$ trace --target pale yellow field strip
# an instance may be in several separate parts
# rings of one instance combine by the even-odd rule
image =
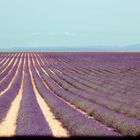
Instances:
[[[23,79],[22,77],[22,82],[20,87],[18,95],[17,95],[12,103],[10,108],[5,119],[4,120],[0,125],[0,137],[10,137],[15,135],[16,126],[16,122],[18,113],[20,107],[21,97],[22,99],[23,88],[24,72],[23,70],[23,76],[22,74]],[[25,62],[24,65],[25,67]]]
[[[36,96],[38,103],[39,104],[42,111],[45,117],[47,122],[48,122],[49,125],[52,130],[53,136],[56,137],[68,137],[70,136],[68,131],[63,127],[61,122],[57,120],[51,111],[50,108],[41,96],[38,91],[35,85],[33,77],[30,66],[30,65],[29,63],[29,68],[32,81],[33,86]]]

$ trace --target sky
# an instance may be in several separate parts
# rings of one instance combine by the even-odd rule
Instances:
[[[0,0],[0,49],[25,49],[44,48],[49,49],[53,48],[62,49],[68,47],[74,48],[78,47],[82,48],[87,46],[100,48],[102,46],[107,49],[114,47],[120,49],[124,46],[140,43],[140,0]]]

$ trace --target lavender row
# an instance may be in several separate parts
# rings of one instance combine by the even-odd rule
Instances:
[[[47,122],[46,121],[44,116],[37,102],[31,81],[31,78],[29,72],[28,63],[28,59],[26,59],[25,70],[24,82],[23,95],[21,100],[20,107],[18,114],[17,122],[16,133],[17,136],[36,136],[48,136],[52,135],[52,133],[49,127]]]

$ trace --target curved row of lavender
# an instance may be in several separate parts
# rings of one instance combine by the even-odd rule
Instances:
[[[25,68],[24,71],[25,71],[24,78],[24,82],[23,95],[21,100],[19,112],[17,120],[16,135],[19,136],[23,136],[27,135],[32,136],[39,136],[48,135],[46,136],[52,135],[52,133],[49,127],[47,121],[46,123],[45,117],[44,117],[42,112],[37,102],[31,81],[31,76],[30,78],[28,63],[28,59],[26,58]]]

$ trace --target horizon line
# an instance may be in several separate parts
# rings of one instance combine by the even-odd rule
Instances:
[[[45,52],[43,53],[50,52],[77,52],[81,53],[79,52],[83,53],[82,52],[86,53],[90,53],[91,52],[91,53],[96,52],[94,53],[98,52],[97,53],[99,52],[100,53],[104,52],[102,53],[116,53],[114,52],[121,53],[128,53],[126,52],[130,53],[128,52],[136,53],[140,53],[140,50],[131,50],[123,51],[125,50],[121,51],[120,50],[108,51],[109,50],[105,51],[101,50],[102,51],[98,50],[99,51],[95,50],[97,51],[87,51],[73,50],[67,50],[69,51],[65,50],[0,50],[0,54],[2,52]]]

